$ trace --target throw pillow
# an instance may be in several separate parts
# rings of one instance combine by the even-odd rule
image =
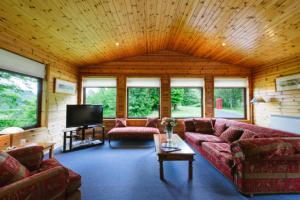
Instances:
[[[126,119],[124,118],[116,118],[115,121],[115,127],[126,127],[127,126]]]
[[[24,178],[30,176],[30,172],[18,161],[7,153],[5,152],[0,151],[0,187],[7,185]]]
[[[214,132],[213,126],[212,124],[212,120],[210,119],[194,119],[195,132],[206,134],[213,134]]]
[[[254,132],[247,129],[245,129],[241,137],[240,136],[240,140],[245,139],[259,138],[258,137],[258,135]]]
[[[216,122],[214,127],[215,131],[215,133],[214,134],[219,137],[226,129],[226,123],[222,122]]]
[[[192,118],[188,118],[190,119],[185,119],[184,122],[185,127],[183,128],[185,128],[185,132],[195,132],[194,119]]]
[[[147,121],[145,126],[148,127],[152,127],[157,128],[158,122],[158,118],[147,118]]]
[[[243,133],[243,129],[241,129],[237,127],[229,127],[228,129],[223,132],[220,136],[220,138],[229,143],[231,143],[239,139]]]

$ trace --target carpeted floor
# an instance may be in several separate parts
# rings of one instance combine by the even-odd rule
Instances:
[[[159,166],[152,141],[147,144],[153,147],[145,148],[133,148],[133,146],[137,147],[138,143],[124,143],[113,142],[114,146],[122,146],[122,148],[110,149],[107,142],[104,146],[99,146],[68,153],[58,153],[55,155],[58,160],[66,166],[81,174],[82,178],[82,184],[81,191],[83,200],[184,200],[246,200],[248,198],[237,192],[233,184],[222,175],[200,155],[197,153],[194,163],[194,177],[192,181],[188,181],[188,166],[187,162],[165,162],[164,168],[166,181],[164,182],[159,179]],[[291,194],[287,195],[257,195],[249,199],[254,200],[300,200],[300,194]]]

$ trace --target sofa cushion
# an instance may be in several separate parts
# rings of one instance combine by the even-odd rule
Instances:
[[[218,122],[218,120],[215,124],[214,128],[215,132],[214,134],[217,136],[220,136],[226,129],[226,123],[222,122]]]
[[[159,130],[157,128],[149,127],[122,127],[120,128],[114,128],[109,131],[108,134],[128,134],[126,135],[135,134],[159,134]]]
[[[184,122],[185,127],[183,128],[185,128],[185,132],[195,132],[194,119],[192,118],[188,118],[190,119],[185,119]]]
[[[237,127],[229,127],[228,129],[223,132],[220,136],[221,139],[229,143],[231,143],[239,139],[243,133],[243,130]]]
[[[124,118],[116,118],[115,121],[115,127],[126,127],[127,126],[126,119]]]
[[[17,160],[8,154],[8,153],[0,151],[0,187],[4,186],[8,184],[12,183],[27,177],[31,175],[30,174],[29,170],[25,167]]]
[[[145,126],[148,127],[150,127],[157,128],[158,124],[158,118],[147,118],[147,121]]]
[[[252,131],[251,131],[247,129],[245,129],[242,135],[239,140],[246,139],[254,138],[258,138],[258,135]]]
[[[55,167],[60,166],[64,167],[68,172],[68,185],[66,190],[67,194],[69,194],[73,192],[79,188],[80,188],[81,184],[81,176],[73,171],[67,168],[66,168],[60,163],[55,159],[49,159],[43,161],[40,169],[34,172],[35,173],[37,173],[48,170]]]
[[[185,137],[189,138],[194,143],[198,145],[201,145],[202,142],[214,142],[219,143],[224,142],[223,140],[218,137],[214,135],[205,134],[201,134],[193,132],[185,132]]]
[[[203,150],[207,152],[209,154],[217,158],[222,162],[231,167],[233,166],[233,160],[230,148],[230,145],[227,143],[221,143],[207,142],[203,142],[202,145]]]
[[[206,134],[212,134],[214,133],[213,124],[211,119],[194,119],[195,132]]]

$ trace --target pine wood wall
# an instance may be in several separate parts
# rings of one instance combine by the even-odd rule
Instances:
[[[255,124],[268,127],[270,122],[270,116],[273,114],[293,116],[300,116],[300,89],[287,91],[276,92],[275,86],[275,79],[282,76],[290,75],[300,73],[300,58],[292,60],[286,61],[282,63],[266,66],[260,67],[255,69],[253,74],[254,96],[261,96],[265,98],[271,98],[271,102],[263,103],[259,103],[254,105],[254,120]]]
[[[170,116],[171,105],[170,100],[170,77],[201,77],[205,78],[204,110],[204,115],[207,117],[213,117],[214,113],[213,109],[214,105],[213,96],[214,91],[213,88],[214,87],[213,80],[215,76],[246,76],[251,78],[251,69],[212,61],[170,51],[162,51],[145,55],[133,57],[112,62],[104,63],[93,66],[83,66],[79,68],[79,76],[113,76],[117,77],[117,117],[126,117],[126,77],[134,76],[137,77],[161,77],[161,117],[166,117]],[[132,119],[128,121],[128,125],[138,125],[145,126],[145,120],[140,120]],[[106,130],[108,130],[114,126],[114,120],[106,120],[105,125],[107,126]],[[183,132],[183,123],[181,121],[176,131],[182,134]],[[79,101],[82,101],[81,96],[79,96]]]
[[[78,71],[77,67],[59,59],[52,55],[41,50],[41,49],[27,44],[17,38],[12,36],[12,34],[4,34],[4,33],[0,35],[0,48],[2,48],[23,56],[45,64],[46,64],[47,68],[46,78],[43,82],[42,115],[41,126],[48,127],[48,132],[47,129],[37,129],[26,133],[31,135],[25,138],[39,138],[40,140],[55,141],[58,147],[62,142],[62,131],[65,127],[65,116],[66,104],[77,104],[77,94],[73,95],[62,94],[54,93],[54,79],[57,78],[77,83],[78,77]],[[37,134],[43,134],[43,136],[37,136]]]

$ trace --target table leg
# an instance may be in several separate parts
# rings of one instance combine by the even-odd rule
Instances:
[[[66,144],[67,132],[64,132],[63,141],[63,152],[67,151],[66,150]]]
[[[49,149],[49,159],[54,158],[54,145],[51,145]]]
[[[164,180],[164,173],[163,164],[163,160],[159,160],[160,168],[160,179],[163,180]]]
[[[189,179],[192,179],[193,177],[193,160],[189,160]]]
[[[102,141],[104,145],[105,141],[105,130],[103,126],[102,129],[102,139],[104,141]]]

